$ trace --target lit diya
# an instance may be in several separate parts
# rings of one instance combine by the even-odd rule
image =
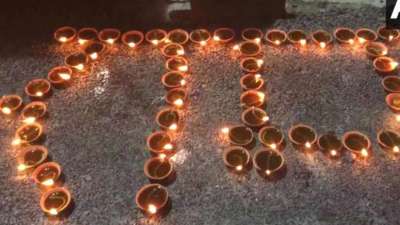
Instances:
[[[229,141],[232,145],[241,146],[247,148],[251,148],[253,144],[254,140],[254,136],[252,130],[249,128],[245,126],[240,126],[242,125],[238,126],[230,127],[228,133]]]
[[[169,160],[161,157],[152,157],[145,162],[144,168],[144,172],[147,178],[153,183],[167,184],[171,182],[173,178],[174,171],[174,167],[173,166]]]
[[[239,46],[239,50],[242,56],[256,56],[260,54],[261,50],[261,49],[260,45],[254,42],[250,41],[244,41],[246,42],[242,42]]]
[[[164,42],[167,38],[167,33],[165,30],[159,29],[155,29],[148,31],[145,36],[145,38],[147,42],[152,44],[156,46]]]
[[[259,175],[264,178],[269,179],[276,179],[280,178],[285,170],[285,161],[282,154],[276,150],[270,149],[266,148],[268,149],[262,149],[256,152],[253,158],[253,163]]]
[[[53,86],[56,87],[64,87],[68,86],[71,80],[73,71],[69,67],[65,66],[59,66],[50,70],[50,71],[48,74],[48,79]]]
[[[175,148],[172,142],[172,138],[167,132],[161,131],[157,131],[148,136],[146,143],[147,143],[147,147],[152,154],[153,155],[164,155],[164,158],[166,155],[170,155],[174,153],[174,148]]]
[[[265,111],[259,108],[255,107],[250,107],[242,112],[241,117],[242,122],[247,126],[253,128],[259,128],[268,123],[270,118],[269,117]]]
[[[170,89],[175,88],[182,87],[186,85],[185,74],[181,72],[176,71],[172,71],[164,74],[161,79],[162,83],[167,90]]]
[[[207,44],[211,37],[210,33],[205,29],[195,29],[197,30],[193,30],[190,34],[190,39],[192,42],[201,46],[205,46]]]
[[[259,132],[259,139],[262,144],[267,147],[276,150],[281,150],[284,146],[284,136],[282,132],[277,128],[273,126],[264,126]]]
[[[383,56],[387,55],[388,51],[388,48],[383,43],[377,42],[368,42],[365,46],[365,50],[367,54],[368,58],[373,59],[374,59],[377,57]]]
[[[17,145],[26,144],[30,144],[35,142],[39,140],[43,133],[43,129],[41,125],[38,123],[30,123],[22,126],[17,129],[14,140],[12,141],[12,145],[16,146]]]
[[[90,57],[90,59],[94,61],[98,59],[104,53],[106,49],[105,45],[101,42],[90,42],[84,49],[84,53]]]
[[[287,35],[286,32],[283,31],[278,29],[272,29],[267,32],[265,37],[267,42],[268,43],[275,46],[280,46],[280,45],[285,43],[287,39]]]
[[[260,43],[264,35],[264,34],[260,29],[256,28],[247,28],[243,30],[242,29],[241,35],[243,40],[249,41],[253,41],[257,43]]]
[[[184,105],[187,97],[187,93],[185,89],[183,88],[175,88],[168,91],[165,98],[167,103],[170,105],[174,106],[177,108],[182,108]]]
[[[187,43],[189,39],[189,33],[182,29],[175,29],[170,31],[169,30],[167,37],[167,42],[174,43],[178,44],[183,45]]]
[[[142,32],[140,31],[135,30],[131,30],[126,32],[122,35],[121,40],[123,43],[124,44],[131,48],[135,48],[136,47],[142,43],[144,39],[144,36]]]
[[[398,63],[392,58],[384,56],[380,56],[382,57],[377,57],[373,62],[374,67],[377,72],[382,75],[385,75],[394,73],[397,71]]]
[[[356,35],[354,31],[352,29],[345,27],[340,27],[336,29],[335,28],[334,35],[335,39],[341,44],[348,44],[352,45],[354,44],[356,39]]]
[[[391,93],[387,95],[385,99],[386,103],[391,110],[395,113],[400,113],[400,93]]]
[[[314,129],[311,127],[307,125],[301,124],[297,124],[299,125],[292,126],[289,131],[289,138],[292,143],[294,147],[300,150],[312,150],[317,140],[317,135]]]
[[[51,84],[48,80],[44,79],[35,79],[28,82],[28,83],[25,87],[25,91],[26,95],[30,97],[32,99],[39,99],[44,98],[49,96],[51,91]]]
[[[161,49],[161,53],[166,57],[174,57],[184,55],[185,52],[183,46],[179,44],[174,43],[170,43],[168,44],[167,44]]]
[[[241,94],[240,99],[241,106],[244,108],[258,107],[260,108],[264,106],[266,101],[266,94],[263,92],[252,90],[248,90],[250,91],[246,91]]]
[[[244,148],[239,146],[233,146],[224,150],[223,157],[224,163],[228,170],[232,172],[237,174],[241,174],[247,171],[251,165],[251,157],[247,149]]]
[[[360,132],[356,131],[351,131],[345,133],[342,139],[343,146],[352,153],[353,158],[367,158],[370,154],[371,143],[369,138],[364,134]]]
[[[54,36],[55,40],[56,40],[61,43],[66,43],[70,42],[74,40],[77,34],[76,33],[76,29],[72,27],[68,26],[65,26],[60,28],[55,31]]]
[[[91,41],[92,41],[96,40],[98,35],[98,31],[94,28],[88,27],[84,27],[86,28],[81,28],[78,32],[77,36],[78,40],[78,43],[81,45],[83,45]]]
[[[6,115],[14,114],[22,105],[23,102],[21,97],[17,95],[5,95],[7,96],[3,96],[0,100],[0,104],[1,112]]]
[[[250,73],[255,73],[260,71],[261,70],[264,63],[263,59],[259,59],[254,57],[246,57],[242,59],[241,58],[240,65],[243,71]]]
[[[24,123],[28,124],[33,123],[46,116],[47,112],[47,105],[44,103],[40,101],[33,101],[24,107],[21,113],[21,118]]]
[[[58,182],[61,175],[61,167],[58,163],[54,162],[48,162],[42,164],[35,169],[32,174],[32,177],[35,182],[35,183],[41,187],[46,188],[53,187]]]
[[[247,74],[241,77],[240,82],[240,84],[243,90],[247,91],[248,90],[260,90],[264,85],[264,81],[261,76],[261,74],[257,74],[249,73],[251,74]]]
[[[324,30],[318,30],[313,33],[312,33],[311,37],[313,42],[321,48],[325,48],[332,43],[333,39],[330,33]]]
[[[68,55],[65,59],[65,64],[75,71],[80,72],[85,71],[86,67],[89,62],[89,58],[86,54],[82,53],[73,53],[75,54]]]
[[[356,35],[357,39],[360,44],[363,44],[367,42],[376,41],[378,37],[375,31],[374,31],[370,29],[365,28],[361,28],[356,31]]]
[[[156,121],[157,123],[162,129],[171,131],[175,131],[178,129],[178,125],[180,121],[180,118],[179,113],[176,109],[168,107],[159,111],[156,117]]]
[[[165,66],[168,70],[173,71],[183,72],[187,72],[189,68],[189,64],[186,58],[178,56],[179,57],[172,57],[167,60],[165,64]]]
[[[163,216],[169,211],[170,205],[169,195],[167,189],[163,186],[159,184],[149,184],[144,186],[137,192],[135,200],[138,208],[147,216]]]
[[[69,191],[65,188],[58,187],[60,188],[55,188],[43,193],[40,199],[40,206],[42,210],[46,215],[51,216],[57,216],[61,215],[68,210],[68,209],[71,205],[71,195]]]
[[[381,82],[383,87],[387,93],[400,93],[400,78],[397,76],[386,76]]]
[[[388,28],[384,26],[382,26],[378,28],[378,34],[379,38],[386,42],[390,42],[395,41],[400,37],[400,33],[398,29],[394,29]]]
[[[220,43],[227,43],[233,40],[235,36],[235,34],[234,30],[230,28],[225,28],[219,28],[214,31],[213,40]]]
[[[378,142],[380,146],[384,151],[396,154],[400,153],[400,137],[398,133],[394,131],[390,130],[382,130],[378,132],[377,137]]]
[[[297,45],[304,46],[307,44],[307,35],[303,30],[299,30],[295,29],[288,32],[287,37],[288,41],[293,44]]]
[[[332,158],[337,158],[341,156],[343,147],[341,140],[334,134],[332,133],[326,133],[328,134],[321,135],[318,139],[318,146],[321,151],[326,155]]]
[[[103,42],[111,45],[118,41],[118,40],[120,37],[121,33],[118,29],[112,28],[108,28],[101,30],[98,34],[98,39]]]
[[[20,149],[20,152],[17,157],[18,166],[17,168],[19,172],[26,172],[30,171],[46,161],[48,156],[48,149],[45,147],[41,145],[31,145]]]

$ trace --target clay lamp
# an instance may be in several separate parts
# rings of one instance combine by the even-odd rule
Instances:
[[[375,31],[374,31],[370,29],[365,28],[361,28],[356,31],[356,35],[357,39],[360,44],[366,44],[364,43],[369,42],[376,41],[378,37]]]
[[[89,58],[86,54],[82,53],[75,53],[70,55],[65,58],[65,64],[75,71],[78,72],[82,72],[86,70],[87,65],[89,62]]]
[[[19,172],[29,172],[31,171],[38,166],[46,161],[48,157],[48,149],[45,147],[41,145],[31,145],[20,149],[20,152],[17,157],[17,161],[18,165],[17,168]]]
[[[322,49],[326,48],[326,47],[332,43],[333,39],[330,33],[326,31],[322,30],[318,30],[311,34],[312,41]]]
[[[234,173],[238,174],[242,174],[246,172],[250,169],[251,165],[251,157],[248,150],[242,147],[238,146],[232,146],[226,149],[225,148],[223,155],[223,159],[224,163],[228,170]]]
[[[208,42],[211,38],[211,36],[209,32],[205,29],[195,29],[197,30],[193,30],[190,34],[190,39],[192,42],[201,46],[206,46]]]
[[[56,40],[61,43],[68,43],[74,40],[77,34],[76,33],[76,29],[72,27],[68,26],[65,26],[58,29],[54,32],[54,36],[55,40]]]
[[[21,97],[17,95],[5,95],[7,96],[3,96],[0,100],[0,104],[1,112],[5,115],[9,115],[14,114],[19,110],[22,105],[23,102]]]
[[[250,56],[256,56],[260,54],[261,50],[261,49],[260,45],[254,42],[250,41],[244,41],[246,42],[242,42],[239,46],[239,49],[241,56],[249,57]]]
[[[242,76],[240,80],[240,84],[242,88],[242,90],[246,91],[249,90],[260,90],[264,85],[264,81],[261,76],[261,74],[255,74],[252,73],[248,74],[244,75],[246,76]]]
[[[306,151],[311,151],[314,149],[316,141],[317,141],[317,135],[315,131],[312,127],[303,124],[299,124],[299,125],[292,126],[289,131],[289,138],[295,148],[299,150]]]
[[[165,216],[169,210],[170,206],[169,195],[167,189],[163,186],[159,184],[149,184],[144,186],[137,192],[135,200],[137,206],[146,216],[151,217],[158,217]]]
[[[336,29],[335,28],[334,35],[335,39],[341,44],[347,44],[352,45],[355,43],[356,39],[356,35],[352,29],[344,27],[340,27]]]
[[[254,57],[246,57],[242,59],[241,58],[240,65],[243,71],[250,73],[255,73],[259,72],[262,68],[264,63],[263,59],[259,59]]]
[[[162,129],[170,131],[174,131],[178,130],[178,125],[180,121],[180,117],[179,113],[176,109],[168,107],[159,111],[156,117],[156,121],[157,123]]]
[[[84,49],[84,53],[93,61],[97,60],[105,51],[106,49],[105,45],[101,42],[90,42]]]
[[[374,59],[377,57],[383,56],[387,55],[388,51],[388,48],[383,43],[377,42],[368,42],[365,46],[365,50],[368,57],[368,58],[373,59]]]
[[[186,72],[189,70],[189,64],[187,60],[183,57],[171,57],[166,61],[165,66],[167,69],[171,71]]]
[[[360,132],[356,131],[351,131],[345,133],[342,139],[343,146],[352,153],[353,158],[365,159],[369,157],[370,156],[370,152],[371,144],[370,139],[364,134]]]
[[[299,30],[295,29],[288,32],[287,37],[288,41],[293,44],[301,46],[306,46],[307,42],[307,35],[303,30]]]
[[[386,99],[386,103],[391,110],[395,113],[400,113],[400,93],[391,93],[387,95],[385,101]]]
[[[241,35],[242,39],[248,41],[252,41],[257,43],[261,43],[262,37],[263,39],[264,34],[260,29],[256,28],[247,28],[243,30],[242,29]]]
[[[160,157],[152,157],[145,162],[144,168],[144,172],[149,181],[153,183],[166,184],[164,185],[171,183],[173,179],[174,172],[174,168],[170,161],[168,159]]]
[[[45,117],[47,113],[47,105],[44,103],[40,101],[33,101],[24,107],[21,113],[21,118],[23,122],[27,124],[31,124]]]
[[[166,44],[161,50],[161,53],[166,57],[175,57],[184,55],[185,53],[184,49],[182,45],[173,43],[168,43],[170,44]]]
[[[182,108],[184,105],[187,98],[187,93],[185,89],[183,88],[175,88],[168,91],[165,98],[167,103],[170,105],[175,107],[176,108]]]
[[[252,148],[252,147],[254,143],[254,137],[253,133],[251,129],[245,126],[235,126],[230,128],[229,127],[228,136],[230,144],[237,146],[241,146],[248,149]]]
[[[186,85],[185,74],[177,71],[172,71],[164,74],[161,79],[162,83],[167,90],[175,88],[182,87]]]
[[[384,41],[386,42],[390,42],[398,40],[399,36],[400,38],[400,33],[398,29],[393,29],[387,28],[384,26],[382,26],[378,28],[378,37]]]
[[[259,132],[259,139],[262,144],[267,147],[271,149],[278,150],[282,150],[284,147],[284,136],[282,132],[277,128],[273,126],[264,126]]]
[[[377,72],[381,75],[386,75],[393,74],[397,71],[398,63],[392,58],[384,56],[380,57],[377,57],[373,62],[374,67]]]
[[[279,46],[285,43],[287,39],[287,35],[286,32],[283,31],[278,29],[272,29],[267,32],[265,37],[267,42],[268,43],[274,46]]]
[[[65,188],[59,187],[47,191],[43,193],[40,199],[40,206],[42,210],[46,215],[54,217],[64,215],[62,214],[66,213],[71,205],[71,195],[69,191]]]
[[[171,43],[180,44],[178,45],[183,45],[187,43],[189,39],[189,36],[188,32],[182,29],[175,29],[168,32],[167,38],[167,42]]]
[[[256,170],[260,176],[268,180],[275,180],[280,178],[284,175],[285,169],[285,161],[282,154],[279,152],[275,150],[266,148],[267,149],[262,149],[256,152],[253,158],[253,163]]]
[[[118,41],[118,40],[120,37],[121,33],[118,29],[112,28],[108,28],[101,30],[98,34],[98,39],[103,42],[111,45]]]
[[[400,93],[400,78],[397,76],[386,76],[381,82],[383,87],[387,93]]]
[[[47,97],[51,94],[51,84],[48,80],[44,79],[35,79],[28,82],[28,83],[25,87],[25,91],[26,95],[30,97],[32,99],[41,99]]]
[[[161,131],[157,131],[148,136],[146,143],[147,143],[147,147],[152,154],[152,155],[157,156],[161,156],[159,157],[164,158],[175,153],[175,147],[173,143],[172,142],[172,138],[167,132]]]
[[[50,188],[55,186],[60,181],[61,171],[61,167],[58,163],[54,162],[48,162],[42,164],[35,169],[32,174],[32,177],[35,182],[39,187],[44,188]]]
[[[395,154],[399,154],[400,152],[400,137],[398,133],[394,131],[390,130],[382,130],[378,132],[377,137],[378,142],[381,148],[386,152]]]
[[[94,28],[88,27],[86,27],[79,30],[77,36],[79,45],[83,45],[92,41],[96,40],[98,35],[98,31]]]
[[[59,66],[50,70],[50,71],[48,74],[48,79],[53,86],[58,88],[65,87],[69,85],[72,77],[73,72],[72,69],[66,66]]]
[[[250,91],[246,91],[241,94],[240,99],[241,106],[246,109],[247,108],[256,107],[261,108],[265,105],[266,99],[266,94],[263,92],[252,90],[248,90]]]
[[[147,42],[152,44],[155,46],[157,46],[162,43],[167,39],[167,33],[165,30],[159,29],[154,29],[149,31],[148,31],[145,36],[145,38]]]
[[[213,38],[214,41],[220,43],[226,43],[230,42],[234,39],[235,35],[235,33],[233,29],[224,27],[225,28],[219,28],[214,31]]]
[[[270,119],[266,112],[263,110],[259,108],[255,107],[252,107],[248,108],[242,112],[241,117],[242,122],[247,126],[251,128],[257,129],[263,126],[267,123],[268,123]]]
[[[135,30],[131,30],[124,33],[121,38],[121,41],[130,48],[134,48],[141,44],[143,42],[144,38],[143,32]]]
[[[23,125],[17,129],[14,140],[13,140],[11,145],[16,146],[24,144],[31,144],[39,140],[43,133],[43,129],[41,125],[38,123],[29,123],[31,124],[27,124]]]
[[[333,133],[329,133],[327,134],[321,135],[318,139],[318,148],[326,155],[331,158],[338,158],[342,155],[342,151],[343,147],[341,140],[334,134]]]

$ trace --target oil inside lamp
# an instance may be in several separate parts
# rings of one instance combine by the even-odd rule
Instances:
[[[391,29],[384,26],[382,26],[378,28],[378,37],[387,42],[391,42],[391,41],[399,39],[400,33],[398,29]]]
[[[172,137],[166,132],[162,131],[158,131],[153,133],[147,138],[147,146],[150,151],[153,155],[166,154],[170,152],[174,149],[174,147],[172,143]]]
[[[254,164],[257,171],[262,177],[269,178],[274,175],[278,175],[282,170],[284,167],[284,159],[282,155],[282,154],[275,150],[269,149],[261,149],[255,153],[253,160],[253,164]]]
[[[29,97],[34,98],[40,98],[46,96],[50,93],[51,87],[51,85],[49,81],[45,79],[36,79],[32,80],[27,84],[25,88],[25,92]]]
[[[157,157],[153,157],[146,161],[145,165],[144,166],[144,172],[146,176],[152,182],[158,182],[162,183],[172,176],[172,174],[174,169],[172,164],[171,164],[169,160],[165,160],[164,158]]]
[[[31,124],[27,124],[22,126],[17,129],[16,133],[15,138],[12,144],[15,145],[23,144],[27,143],[31,143],[39,139],[42,134],[42,132],[43,130],[41,125],[37,123],[33,123]]]
[[[312,34],[312,39],[315,44],[319,45],[320,48],[326,48],[332,41],[332,37],[330,33],[326,31],[322,30],[318,30]]]
[[[367,42],[376,41],[377,39],[377,35],[375,31],[369,29],[363,28],[356,30],[356,35],[357,39],[360,44],[363,44]]]
[[[214,31],[213,40],[217,42],[223,43],[227,43],[233,40],[234,36],[235,36],[235,32],[230,28],[219,28]]]
[[[56,86],[63,86],[67,84],[70,80],[72,76],[72,71],[69,67],[65,66],[60,66],[52,69],[48,74],[48,79],[50,82],[52,84]]]
[[[365,158],[369,156],[369,150],[371,147],[371,143],[368,137],[365,135],[357,131],[351,131],[346,133],[345,133],[342,140],[343,144],[344,147],[352,153],[354,157],[361,156],[359,157]]]
[[[40,204],[42,211],[51,216],[57,216],[62,213],[70,206],[71,200],[71,195],[70,193],[67,189],[59,187],[61,188],[55,188],[50,190],[46,192],[42,195],[40,200]]]
[[[317,136],[316,133],[312,127],[306,125],[300,124],[294,126],[290,128],[289,133],[289,138],[290,140],[296,148],[304,150],[311,149],[312,149],[314,144],[317,140]]]
[[[265,93],[257,91],[251,90],[247,91],[246,91],[241,94],[240,100],[242,107],[246,108],[255,107],[261,107],[264,105],[265,101]]]
[[[397,76],[386,76],[382,81],[382,85],[386,92],[387,91],[389,93],[400,93],[400,78]]]
[[[47,107],[45,103],[38,101],[33,101],[24,107],[21,113],[21,117],[23,122],[29,124],[31,124],[35,122],[39,119],[44,117],[46,115],[47,111]]]
[[[249,41],[253,41],[257,43],[260,43],[262,38],[263,38],[264,34],[263,33],[260,29],[256,28],[247,28],[242,31],[241,35],[243,39],[244,40]]]
[[[354,40],[356,39],[356,35],[352,29],[344,27],[339,27],[341,28],[337,28],[334,32],[334,36],[337,41],[341,44],[350,44],[350,45],[354,44]]]
[[[205,46],[210,39],[211,37],[210,33],[207,30],[203,29],[195,29],[197,30],[193,30],[190,34],[190,40],[194,43],[198,44],[202,46]]]
[[[186,85],[185,76],[186,75],[182,73],[177,71],[172,71],[163,75],[161,80],[162,82],[162,83],[166,89],[178,88]]]
[[[167,57],[174,57],[184,55],[184,49],[182,45],[173,43],[171,43],[164,46],[161,51],[164,56]]]
[[[143,211],[146,215],[151,216],[157,215],[163,211],[167,210],[167,204],[169,201],[169,196],[166,188],[158,184],[149,184],[144,186],[137,192],[135,200],[137,205],[139,209]]]
[[[61,174],[61,167],[58,163],[52,162],[47,162],[37,167],[34,171],[32,175],[33,178],[36,183],[42,186],[46,187],[50,187],[55,185],[55,184],[58,180]]]
[[[65,26],[66,27],[62,27],[56,30],[54,34],[54,38],[61,43],[65,43],[70,42],[76,37],[76,31],[73,27]]]
[[[78,43],[81,45],[83,45],[91,41],[96,40],[98,35],[98,31],[94,28],[87,27],[80,29],[78,32]]]
[[[255,56],[259,54],[260,54],[261,49],[260,45],[254,42],[250,41],[246,41],[242,43],[241,42],[239,49],[242,56]]]
[[[297,44],[301,46],[305,46],[307,42],[307,34],[302,30],[292,30],[288,32],[287,37],[288,41],[292,43],[293,44]]]
[[[399,113],[400,111],[400,93],[391,93],[387,95],[385,101],[386,99],[386,103],[391,110],[396,113]]]
[[[279,149],[282,147],[284,140],[284,136],[282,132],[277,128],[272,126],[264,126],[259,132],[259,139],[260,141],[263,145],[272,149]]]
[[[318,139],[318,146],[321,151],[327,155],[334,158],[339,157],[343,146],[342,147],[342,142],[338,139],[336,135],[332,133],[328,133],[328,134],[321,135]]]
[[[278,46],[285,42],[287,40],[287,36],[286,32],[277,29],[273,29],[273,30],[268,31],[266,35],[266,41],[271,44],[274,45]]]
[[[165,30],[159,29],[155,29],[148,31],[145,36],[147,42],[148,42],[156,46],[160,44],[166,40],[167,38],[167,34]]]
[[[118,29],[111,28],[107,28],[102,30],[101,30],[98,35],[98,39],[101,41],[111,45],[115,43],[119,38],[121,33]]]
[[[251,129],[245,126],[235,126],[231,128],[230,127],[228,135],[230,143],[233,145],[241,146],[246,147],[250,147],[254,139],[253,133]]]
[[[181,29],[175,29],[173,30],[172,30],[168,33],[167,40],[169,40],[170,43],[174,43],[182,45],[186,44],[189,39],[189,35],[185,30]]]
[[[105,49],[105,47],[103,43],[99,42],[93,42],[89,44],[84,48],[84,50],[85,54],[89,56],[91,60],[95,60],[99,58],[98,57],[104,53]]]
[[[159,126],[164,129],[169,130],[173,130],[173,131],[177,129],[180,118],[178,111],[172,108],[166,108],[162,110],[157,114],[156,120]]]
[[[264,63],[262,59],[258,59],[253,57],[244,57],[240,62],[241,67],[243,71],[251,73],[255,73],[260,71],[262,68],[263,63]]]
[[[258,128],[262,126],[269,121],[269,118],[266,112],[263,110],[259,108],[253,107],[247,108],[249,109],[244,110],[241,116],[242,122],[246,125],[253,128]]]
[[[397,62],[392,58],[384,56],[382,56],[376,58],[373,63],[375,70],[380,73],[385,74],[390,73],[397,69],[398,65],[398,62]]]
[[[134,48],[143,42],[144,38],[143,32],[135,30],[131,30],[124,33],[121,38],[122,42],[126,45],[131,48]]]
[[[184,58],[179,56],[177,57],[173,57],[169,58],[166,62],[166,68],[171,71],[186,72],[188,71],[188,61]]]
[[[251,161],[251,157],[247,149],[237,146],[233,146],[224,150],[223,157],[224,163],[227,168],[231,171],[239,174],[244,172],[245,170],[249,165]]]
[[[83,53],[75,53],[70,55],[65,58],[65,64],[73,69],[77,70],[79,72],[83,71],[85,69],[85,65],[87,65],[89,61],[89,59],[87,55]]]
[[[264,85],[264,80],[262,79],[260,74],[255,74],[249,73],[251,74],[247,74],[240,79],[240,83],[243,90],[257,90],[261,89]]]
[[[186,90],[182,88],[176,88],[169,90],[166,96],[166,102],[171,105],[173,105],[178,108],[181,108],[183,105],[187,95]]]
[[[39,145],[30,145],[32,146],[28,146],[21,149],[19,154],[17,157],[18,165],[17,169],[21,172],[34,168],[41,164],[47,159],[48,155],[48,151],[46,147]]]
[[[397,132],[390,130],[382,130],[378,132],[377,137],[378,142],[380,146],[384,151],[392,153],[397,154],[400,152],[400,147],[399,149],[400,143],[400,136]]]
[[[388,51],[388,49],[383,43],[377,42],[370,42],[365,45],[365,50],[367,54],[368,57],[374,59],[374,58],[387,55]]]
[[[3,96],[0,100],[0,104],[1,112],[6,115],[8,115],[17,111],[22,105],[22,99],[20,96],[16,95],[5,95],[7,96]]]

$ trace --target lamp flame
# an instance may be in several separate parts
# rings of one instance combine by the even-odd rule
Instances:
[[[200,41],[200,45],[203,46],[204,46],[208,43],[207,42],[203,40],[204,41]]]
[[[165,150],[172,150],[173,149],[173,145],[170,143],[168,143],[164,145],[163,148]]]
[[[26,165],[22,163],[23,164],[19,164],[17,168],[19,172],[20,171],[21,172],[25,170],[27,167]]]
[[[23,123],[28,124],[33,124],[36,120],[36,118],[34,117],[28,117],[24,119],[23,122]]]
[[[57,209],[53,208],[52,207],[49,211],[49,214],[55,216],[59,213],[58,212]]]
[[[319,42],[320,48],[324,49],[322,48],[326,48],[326,43],[324,42],[320,42],[320,44]]]
[[[216,35],[213,37],[214,42],[215,41],[220,41],[220,37]]]
[[[184,72],[188,71],[188,66],[186,65],[181,65],[183,66],[179,66],[178,69],[179,71]]]
[[[273,143],[269,145],[271,149],[275,149],[273,150],[277,149],[277,145],[274,143]]]
[[[364,44],[366,41],[366,39],[361,37],[359,37],[358,40],[360,44]]]
[[[157,213],[157,207],[155,205],[151,204],[149,204],[148,207],[148,209],[147,209],[150,214],[154,214]]]
[[[361,156],[364,157],[368,157],[369,154],[367,149],[363,148],[361,151]]]
[[[59,41],[63,43],[65,43],[67,40],[67,38],[63,36],[59,38]]]
[[[233,46],[233,50],[237,51],[238,50],[240,49],[240,46],[237,44]]]
[[[267,176],[268,174],[268,177],[271,173],[271,171],[267,169],[265,172]]]
[[[159,43],[159,41],[155,39],[150,41],[152,42],[153,45],[158,45]]]
[[[79,38],[78,42],[80,45],[84,45],[87,41],[88,40],[80,39]]]
[[[48,179],[44,181],[41,183],[41,184],[45,186],[53,186],[55,182],[54,181],[53,179]]]
[[[184,104],[183,100],[179,98],[180,99],[176,99],[173,103],[175,106],[180,107]]]
[[[265,60],[259,59],[257,61],[257,66],[260,67],[263,65],[264,61]]]
[[[305,46],[307,42],[306,39],[300,39],[300,44],[301,46]]]
[[[241,165],[239,165],[234,168],[238,171],[242,171],[243,170],[243,166]]]
[[[115,40],[111,38],[107,39],[106,42],[110,44],[114,44]]]
[[[98,58],[98,53],[94,52],[95,53],[90,54],[91,59],[94,60]]]
[[[309,149],[310,147],[311,149],[311,143],[310,142],[306,142],[305,145],[305,147]]]
[[[66,80],[70,80],[71,76],[69,73],[60,73],[58,74],[61,79]]]
[[[39,91],[37,91],[35,95],[39,97],[42,97],[43,96],[43,92]]]
[[[132,48],[136,47],[136,44],[133,42],[129,42],[128,45],[131,49]]]
[[[185,51],[182,49],[178,49],[177,52],[178,55],[184,55]]]
[[[330,150],[330,155],[333,156],[337,156],[338,152],[337,151],[333,149],[334,150]]]
[[[393,149],[394,154],[395,153],[399,153],[400,152],[400,148],[398,146],[394,146]]]
[[[280,45],[281,43],[281,41],[279,40],[275,40],[274,43],[276,45]]]
[[[221,130],[222,133],[226,135],[228,134],[230,129],[227,127],[223,127]]]
[[[2,113],[8,115],[9,113],[10,115],[12,111],[11,110],[9,107],[3,107],[2,109]]]
[[[18,138],[17,138],[13,140],[11,144],[14,146],[17,146],[21,144],[23,142]]]

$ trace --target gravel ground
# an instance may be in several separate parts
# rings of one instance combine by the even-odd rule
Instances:
[[[173,203],[172,212],[159,224],[200,225],[286,224],[347,225],[389,225],[400,224],[398,161],[387,156],[377,147],[375,139],[377,130],[383,127],[399,129],[384,102],[384,92],[370,62],[360,50],[352,50],[337,46],[324,52],[313,47],[301,52],[290,46],[278,48],[264,47],[267,72],[263,74],[269,95],[268,110],[273,122],[286,131],[293,124],[301,122],[311,125],[320,133],[334,131],[340,136],[346,131],[356,129],[365,132],[373,139],[374,155],[368,164],[353,163],[348,156],[337,162],[329,161],[319,153],[305,155],[288,146],[283,152],[289,168],[285,178],[275,183],[266,183],[253,171],[246,177],[234,177],[227,172],[222,161],[221,152],[223,147],[215,134],[222,125],[239,123],[240,112],[239,101],[240,92],[239,79],[242,74],[238,62],[227,49],[215,47],[205,52],[189,46],[188,57],[191,63],[190,94],[190,106],[185,116],[185,126],[179,145],[176,182],[168,187]],[[131,54],[121,47],[99,63],[92,77],[78,81],[69,89],[55,92],[49,103],[50,118],[45,122],[46,143],[53,159],[62,165],[66,178],[66,185],[72,192],[76,206],[71,216],[58,224],[148,224],[133,202],[136,191],[147,182],[143,172],[143,164],[150,155],[145,149],[145,137],[157,129],[154,119],[158,110],[164,106],[163,96],[165,92],[159,79],[164,72],[164,59],[159,52],[146,45]],[[16,151],[10,148],[10,141],[18,124],[2,117],[0,121],[0,143],[3,147],[0,153],[0,224],[52,224],[42,214],[38,205],[40,193],[31,180],[17,175],[15,161]],[[0,51],[0,94],[22,93],[24,85],[33,78],[44,77],[51,68],[62,63],[65,55],[70,51],[53,43],[41,42],[28,49],[17,49],[17,42]],[[301,28],[310,31],[320,28],[332,30],[337,26],[377,28],[383,21],[384,10],[365,5],[355,11],[342,5],[325,5],[322,9],[287,20],[277,21],[274,26],[284,29]]]

